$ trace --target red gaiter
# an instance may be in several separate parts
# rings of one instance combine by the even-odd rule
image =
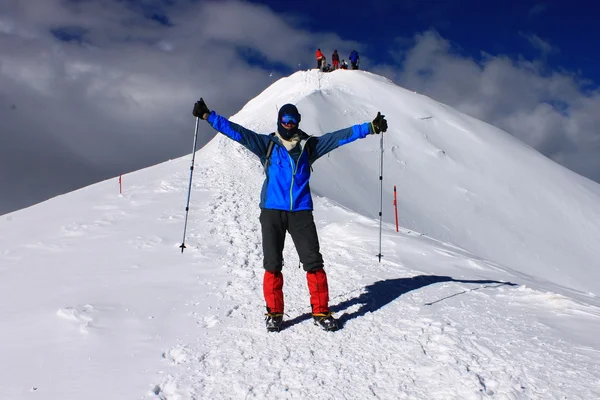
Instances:
[[[283,282],[283,276],[281,272],[275,272],[265,271],[263,283],[264,298],[266,302],[266,306],[269,313],[283,313],[284,309]]]
[[[325,272],[322,268],[316,270],[307,272],[307,281],[310,294],[310,301],[313,314],[327,313],[329,310],[328,303],[329,299],[327,277]]]

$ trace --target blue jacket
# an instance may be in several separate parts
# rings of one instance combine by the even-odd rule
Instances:
[[[244,146],[259,157],[262,164],[267,166],[265,173],[266,177],[262,187],[260,204],[260,208],[290,211],[313,210],[313,204],[309,184],[312,163],[329,152],[343,145],[365,137],[370,134],[374,133],[372,123],[368,122],[319,136],[310,136],[299,130],[301,138],[300,144],[289,153],[276,135],[258,134],[232,122],[212,111],[207,120],[213,128]],[[266,157],[268,145],[271,140],[275,142],[268,164]]]
[[[352,63],[356,63],[358,61],[359,57],[358,53],[356,51],[352,51],[349,57],[349,58]]]

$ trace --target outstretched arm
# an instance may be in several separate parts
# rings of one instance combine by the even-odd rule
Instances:
[[[377,116],[373,121],[353,126],[337,131],[325,134],[319,137],[315,137],[314,142],[314,149],[312,159],[312,163],[320,157],[337,148],[343,145],[365,137],[370,134],[377,134],[387,131],[387,121],[385,120],[385,116],[378,112]]]
[[[312,157],[314,161],[322,156],[343,145],[365,137],[370,134],[374,134],[372,123],[368,122],[325,134],[319,137],[315,137],[314,142],[314,151]]]
[[[265,156],[269,139],[268,135],[261,135],[232,122],[214,112],[209,110],[202,98],[194,106],[193,115],[199,118],[205,119],[214,129],[243,145],[260,158]]]
[[[266,153],[269,138],[268,135],[261,135],[228,120],[212,111],[207,117],[207,122],[216,130],[230,138],[238,142],[247,148],[259,157],[264,157]]]

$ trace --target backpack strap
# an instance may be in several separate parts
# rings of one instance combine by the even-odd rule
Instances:
[[[307,152],[307,156],[309,160],[309,164],[311,172],[313,171],[311,156],[311,152],[312,153],[311,147],[308,142],[312,137],[313,136],[308,136],[300,141],[302,148]]]
[[[312,164],[311,160],[310,162],[311,152],[312,154],[311,146],[308,145],[308,142],[312,136],[310,136],[305,138],[300,141],[301,146],[307,153],[309,160],[309,162]]]
[[[275,143],[273,139],[275,135],[274,131],[273,133],[269,134],[270,138],[267,148],[266,154],[265,156],[264,169],[265,175],[268,168],[268,165],[270,161],[270,157],[272,153]]]

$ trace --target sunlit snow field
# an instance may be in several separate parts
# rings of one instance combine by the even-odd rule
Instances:
[[[315,136],[372,119],[381,110],[391,127],[384,137],[384,154],[382,259],[379,263],[380,136],[372,136],[345,146],[316,161],[311,186],[315,200],[315,216],[328,275],[332,309],[343,325],[339,332],[323,332],[312,324],[305,277],[291,240],[287,240],[284,258],[286,328],[278,334],[265,332],[262,287],[262,256],[258,202],[264,173],[257,157],[221,134],[196,154],[185,252],[181,250],[191,155],[123,176],[123,195],[115,178],[0,217],[0,373],[4,378],[0,398],[10,399],[401,399],[600,399],[600,245],[600,186],[556,164],[503,131],[418,94],[400,88],[384,78],[362,71],[338,71],[326,74],[303,70],[274,83],[231,119],[265,135],[273,131],[278,107],[290,101],[302,112],[301,129]],[[392,196],[394,184],[398,189],[399,233],[395,230]],[[202,121],[201,130],[213,129]]]

